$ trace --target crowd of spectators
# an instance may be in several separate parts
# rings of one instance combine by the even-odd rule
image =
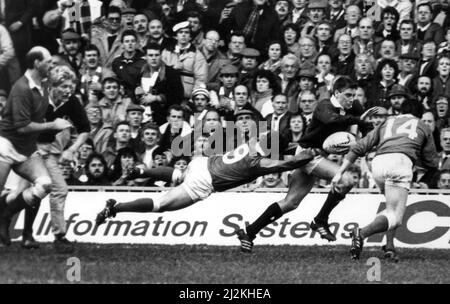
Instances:
[[[109,0],[0,0],[0,111],[14,83],[26,71],[25,55],[32,46],[41,45],[52,53],[51,67],[68,66],[76,75],[73,93],[84,110],[90,127],[89,139],[80,146],[73,162],[61,161],[59,165],[68,185],[97,185],[167,187],[175,184],[156,180],[141,179],[130,181],[123,178],[127,168],[138,165],[147,167],[172,166],[185,171],[191,159],[208,150],[208,138],[220,132],[224,152],[236,146],[236,139],[248,140],[247,121],[267,122],[267,129],[280,135],[280,154],[294,154],[299,140],[309,125],[315,108],[322,100],[330,97],[333,81],[342,75],[348,75],[358,83],[356,98],[363,108],[382,106],[386,111],[368,118],[375,127],[391,115],[398,115],[402,104],[407,98],[416,101],[422,109],[422,119],[431,129],[439,155],[439,173],[430,185],[414,182],[413,187],[450,189],[450,4],[446,0],[180,0]],[[350,169],[360,188],[376,188],[370,172],[372,153]],[[246,187],[287,187],[290,172],[282,174],[269,174]],[[232,138],[225,131],[228,122],[236,122]],[[331,160],[341,163],[342,155],[328,155]],[[418,163],[415,172],[417,181],[423,173]],[[327,182],[319,180],[316,187],[328,187]],[[70,136],[75,140],[77,135],[74,127]]]

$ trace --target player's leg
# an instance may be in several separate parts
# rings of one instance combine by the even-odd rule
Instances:
[[[336,191],[331,190],[328,194],[326,199],[322,207],[311,224],[311,229],[318,232],[321,236],[321,237],[330,241],[335,241],[336,238],[329,229],[328,218],[332,211],[345,197],[347,193],[351,190],[354,185],[353,178],[346,171],[343,175]],[[317,177],[322,179],[331,180],[338,171],[340,167],[335,163],[323,157],[310,172]]]
[[[15,199],[8,203],[4,209],[0,219],[0,236],[4,243],[10,244],[9,233],[9,225],[12,217],[17,213],[29,206],[33,208],[38,207],[41,201],[51,190],[51,179],[47,169],[41,157],[37,154],[34,154],[22,163],[13,165],[13,169],[18,175],[27,180],[32,182],[32,186],[21,192]]]
[[[112,199],[108,200],[106,206],[97,216],[96,221],[97,225],[103,224],[107,218],[114,217],[117,213],[128,212],[141,213],[158,212],[173,211],[185,208],[191,205],[195,202],[191,197],[182,184],[170,190],[160,198],[155,199],[149,198],[142,198],[127,202],[118,203]]]
[[[253,245],[253,241],[258,233],[265,227],[278,219],[283,215],[297,208],[300,203],[313,187],[315,181],[314,177],[307,174],[300,169],[296,169],[293,173],[291,179],[288,192],[284,199],[271,205],[252,223],[246,227],[246,231],[242,230],[242,229],[237,232],[238,237],[241,243],[241,250],[244,252],[251,252]]]
[[[0,190],[1,194],[0,199],[0,246],[3,244],[8,245],[10,244],[9,237],[9,223],[2,221],[3,213],[7,206],[6,198],[8,193],[3,193],[4,187],[11,169],[11,165],[7,162],[1,161],[0,159]]]
[[[386,232],[386,236],[387,242],[386,240],[386,245],[382,246],[382,249],[384,253],[384,258],[391,261],[398,262],[399,260],[399,256],[395,248],[394,241],[397,229],[397,228],[394,229]]]

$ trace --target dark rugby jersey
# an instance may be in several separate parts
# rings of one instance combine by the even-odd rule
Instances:
[[[352,108],[346,111],[345,115],[340,114],[341,109],[334,106],[329,99],[324,99],[319,102],[315,110],[314,110],[310,125],[308,127],[305,133],[300,140],[300,146],[304,148],[320,148],[321,150],[324,140],[330,135],[339,131],[348,131],[349,127],[356,124],[361,125],[365,125],[359,118],[363,113],[363,109],[358,101],[354,101]]]
[[[376,148],[376,155],[391,153],[400,153],[404,154],[410,158],[414,164],[421,160],[423,165],[429,168],[436,168],[438,165],[438,157],[433,138],[432,133],[426,125],[419,119],[409,114],[389,117],[385,122],[373,130],[365,137],[359,141],[351,149],[348,158],[351,159],[357,156],[363,156],[373,148]]]
[[[264,167],[261,165],[261,161],[265,158],[257,153],[251,153],[248,144],[244,144],[229,152],[222,156],[212,156],[208,158],[208,169],[210,173],[214,190],[219,192],[234,188],[252,181],[258,177],[271,173],[291,170],[299,167],[307,163],[313,159],[313,156],[301,154],[302,155],[296,155],[292,160],[279,162],[276,166]]]
[[[27,126],[31,123],[43,123],[48,105],[48,101],[36,88],[30,89],[30,85],[26,76],[22,76],[14,85],[11,91],[2,113],[2,118],[0,121],[0,136],[4,137],[10,140],[17,152],[25,156],[29,156],[37,150],[37,146],[36,144],[39,134],[38,132],[28,133],[19,133],[17,130]]]

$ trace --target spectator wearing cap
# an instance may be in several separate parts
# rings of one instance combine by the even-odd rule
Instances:
[[[222,24],[228,33],[232,31],[243,31],[248,46],[254,47],[261,52],[263,52],[268,41],[278,38],[280,27],[278,16],[273,7],[269,5],[268,0],[252,0],[238,3],[231,12],[228,18],[226,18]]]
[[[329,9],[326,13],[326,19],[332,24],[333,24],[335,29],[340,29],[346,27],[345,14],[344,0],[329,0]]]
[[[121,9],[116,6],[110,6],[106,14],[106,28],[99,28],[92,31],[92,36],[91,40],[92,44],[96,45],[100,52],[100,58],[102,58],[102,63],[104,67],[111,69],[113,60],[123,52],[121,41],[121,14],[122,16]]]
[[[207,90],[205,86],[200,86],[195,88],[194,89],[192,95],[192,102],[194,106],[194,109],[189,121],[190,126],[193,128],[195,127],[196,123],[201,125],[201,123],[205,115],[210,104],[210,94],[208,90]]]
[[[302,27],[301,34],[300,32],[300,37],[314,36],[318,23],[322,21],[326,15],[325,12],[327,8],[327,0],[318,0],[314,1],[309,1],[307,8],[307,12],[308,20]]]
[[[420,42],[424,42],[430,39],[435,42],[436,46],[440,44],[444,39],[444,35],[442,27],[438,24],[433,22],[433,12],[431,4],[428,2],[423,2],[416,5],[417,25],[417,37]]]
[[[388,96],[388,102],[389,100],[391,106],[388,110],[388,115],[394,116],[402,114],[402,104],[408,100],[409,96],[406,90],[403,86],[397,84],[395,85],[394,85]]]
[[[420,58],[419,54],[411,53],[400,54],[399,60],[399,64],[400,72],[398,76],[398,84],[410,89],[412,88],[416,76],[417,68],[417,64]]]
[[[229,111],[234,111],[235,107],[235,104],[233,92],[238,80],[238,74],[239,72],[237,67],[231,64],[228,64],[221,67],[220,72],[218,79],[219,82],[217,86],[211,88],[210,94],[211,104],[216,107],[225,109]]]
[[[450,57],[446,56],[441,56],[437,61],[437,69],[438,75],[433,78],[433,97],[436,97],[440,95],[445,95],[450,96]]]
[[[144,53],[139,50],[137,46],[137,35],[135,31],[131,30],[122,31],[121,40],[124,50],[122,54],[114,59],[112,63],[112,70],[116,75],[124,89],[124,96],[135,100],[135,90],[139,82],[142,69],[146,62],[144,58]]]
[[[233,139],[235,140],[234,145],[235,147],[239,143],[245,142],[246,144],[249,140],[251,135],[255,136],[259,135],[251,132],[258,132],[256,123],[257,123],[254,113],[251,110],[243,109],[236,112],[234,116],[237,132],[237,136]]]
[[[91,105],[86,108],[87,115],[89,122],[91,131],[89,137],[92,142],[93,150],[98,153],[102,154],[106,151],[109,139],[113,132],[113,127],[111,124],[103,122],[102,113],[102,108],[98,105]]]
[[[102,111],[102,119],[104,123],[114,126],[117,123],[126,119],[126,110],[128,106],[132,101],[131,99],[126,97],[122,97],[120,93],[120,84],[118,80],[115,76],[111,75],[111,76],[107,75],[102,81],[102,88],[103,98],[97,103],[92,103],[87,105],[87,107],[98,105]]]
[[[254,75],[258,69],[258,58],[260,57],[260,53],[257,49],[251,48],[245,48],[241,53],[241,64],[239,74],[239,83],[243,83],[249,87],[254,77]]]
[[[63,51],[60,55],[68,62],[79,78],[81,68],[83,63],[82,48],[82,43],[81,36],[76,32],[73,29],[69,28],[62,33],[62,43]]]
[[[166,115],[168,110],[171,105],[182,103],[184,96],[184,90],[180,72],[171,67],[166,65],[162,60],[160,45],[153,43],[149,43],[146,47],[145,57],[147,62],[142,68],[141,79],[141,86],[136,88],[136,94],[142,105],[151,108],[153,122],[159,125],[166,123]]]
[[[400,38],[396,41],[396,45],[397,55],[409,53],[415,53],[420,54],[422,49],[422,45],[417,39],[414,34],[416,29],[416,24],[411,20],[404,20],[400,22],[399,30],[399,34]]]
[[[134,17],[137,13],[136,9],[129,7],[127,7],[122,9],[121,21],[121,25],[124,31],[125,30],[132,30],[134,29],[134,25],[133,23]]]
[[[144,111],[144,107],[136,104],[131,103],[126,110],[126,120],[130,126],[131,137],[130,141],[130,145],[136,152],[140,149],[142,145],[141,138],[141,129],[144,117],[143,116]]]
[[[210,88],[217,87],[219,84],[219,76],[221,68],[226,65],[232,63],[218,48],[220,40],[220,34],[215,30],[211,30],[206,33],[201,46],[199,49],[204,56],[206,60],[208,67],[208,75],[206,85]]]
[[[162,59],[166,65],[170,66],[179,71],[180,71],[182,81],[184,89],[184,98],[187,102],[192,96],[192,91],[195,86],[207,82],[208,72],[208,66],[204,56],[191,42],[190,24],[188,20],[175,25],[173,28],[177,42],[176,44],[162,51]]]

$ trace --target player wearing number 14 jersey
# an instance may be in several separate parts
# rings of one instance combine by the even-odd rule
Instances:
[[[113,217],[120,212],[160,212],[180,210],[208,197],[214,192],[224,191],[250,182],[259,177],[267,174],[292,170],[300,167],[308,163],[314,158],[315,154],[311,149],[304,150],[289,160],[278,160],[265,157],[258,143],[255,142],[241,145],[234,150],[220,156],[200,157],[194,158],[189,165],[183,178],[174,168],[164,168],[146,169],[132,168],[128,173],[128,179],[133,179],[141,177],[149,177],[170,180],[185,178],[183,183],[169,191],[159,199],[143,198],[130,202],[117,204],[113,199],[108,200],[106,206],[97,216],[96,221],[97,225],[104,223],[107,218]]]
[[[351,253],[352,259],[358,259],[362,250],[364,239],[374,234],[393,230],[401,225],[406,206],[408,193],[413,175],[413,166],[419,161],[431,176],[438,166],[437,162],[438,158],[432,134],[428,127],[418,118],[410,114],[403,114],[388,119],[353,146],[345,158],[341,167],[332,181],[332,186],[336,185],[345,171],[356,159],[375,149],[376,154],[372,162],[372,171],[374,179],[386,198],[386,209],[377,215],[373,222],[361,229],[357,228],[351,234],[352,238]],[[409,113],[406,109],[403,113]]]

